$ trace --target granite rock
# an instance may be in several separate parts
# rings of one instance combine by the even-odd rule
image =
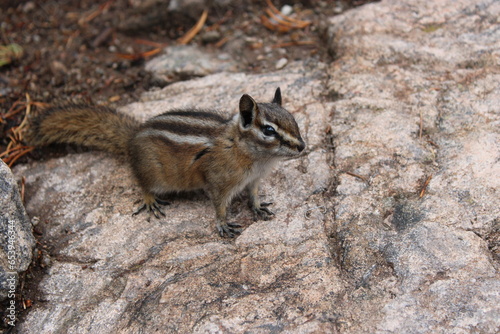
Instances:
[[[494,1],[386,1],[368,5],[330,19],[328,31],[330,52],[336,57],[329,70],[328,96],[333,96],[332,142],[335,152],[337,193],[330,231],[334,241],[339,244],[342,267],[348,274],[351,283],[339,312],[340,331],[348,333],[370,332],[389,333],[459,333],[494,332],[499,329],[500,300],[498,267],[498,223],[500,215],[499,177],[500,173],[500,95],[499,80],[500,32],[498,28],[499,4]]]
[[[6,299],[15,300],[12,295],[19,294],[19,275],[27,270],[32,261],[33,251],[35,244],[35,240],[33,236],[31,222],[25,211],[21,198],[16,180],[8,166],[0,159],[0,268],[0,302]]]
[[[152,73],[154,82],[163,86],[170,83],[208,75],[220,72],[235,72],[238,67],[228,54],[220,54],[216,55],[205,51],[196,46],[186,45],[172,46],[165,48],[165,54],[151,60],[146,63],[145,69]]]

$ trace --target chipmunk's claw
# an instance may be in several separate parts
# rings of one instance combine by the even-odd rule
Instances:
[[[144,210],[145,208],[146,210],[146,205],[145,203],[141,205],[137,210],[132,213],[132,216],[134,216],[138,214]]]
[[[163,205],[163,206],[172,204],[169,201],[158,198],[155,198],[157,204]]]
[[[165,217],[166,216],[164,212],[158,207],[158,203],[156,202],[155,202],[150,206],[149,211],[152,212],[157,219],[160,219],[159,213],[160,214]]]
[[[154,216],[158,219],[160,219],[160,214],[165,217],[166,216],[164,212],[159,208],[158,204],[166,205],[171,203],[169,203],[165,201],[159,201],[157,198],[155,201],[149,204],[147,203],[142,204],[132,215],[134,216],[147,209],[148,212],[153,213]]]
[[[226,236],[230,238],[234,238],[237,235],[241,234],[242,230],[242,225],[235,223],[226,223],[224,224],[218,224],[217,227],[220,236],[222,237]]]
[[[260,207],[253,207],[252,210],[260,219],[265,220],[269,220],[275,215],[274,212],[271,211],[266,207],[274,203],[271,202],[264,202],[260,204]]]

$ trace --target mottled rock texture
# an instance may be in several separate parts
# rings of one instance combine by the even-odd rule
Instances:
[[[125,164],[103,153],[88,152],[17,167],[15,174],[26,177],[27,211],[39,217],[42,242],[50,245],[51,265],[39,283],[40,297],[16,328],[19,333],[135,333],[140,332],[251,333],[495,333],[500,327],[499,241],[500,237],[500,70],[499,1],[404,0],[372,3],[328,20],[325,34],[335,59],[330,65],[309,61],[291,63],[279,72],[255,75],[221,73],[168,86],[162,90],[145,94],[142,101],[122,108],[142,120],[172,108],[192,107],[221,109],[234,114],[241,94],[248,93],[259,100],[271,99],[275,88],[281,86],[285,106],[295,115],[308,146],[305,157],[284,162],[262,183],[262,199],[275,201],[276,219],[254,222],[243,198],[236,199],[229,214],[247,227],[236,240],[220,239],[215,232],[211,203],[202,195],[172,199],[167,218],[159,220],[130,215],[140,194]]]
[[[328,34],[336,61],[330,65],[329,95],[339,99],[332,104],[332,142],[337,183],[334,213],[331,217],[329,232],[339,246],[341,267],[347,274],[350,284],[337,319],[340,332],[423,333],[493,333],[500,327],[499,256],[500,182],[500,27],[498,23],[500,4],[495,1],[382,1],[330,19]]]
[[[0,263],[0,301],[7,299],[15,301],[13,295],[19,293],[19,275],[27,270],[32,261],[33,249],[35,244],[35,240],[33,236],[31,223],[23,205],[16,180],[10,169],[4,162],[0,160]]]

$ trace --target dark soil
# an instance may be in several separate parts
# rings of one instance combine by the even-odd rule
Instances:
[[[201,9],[189,15],[179,13],[168,15],[155,7],[143,9],[134,7],[127,0],[103,1],[81,0],[83,1],[26,1],[2,8],[1,19],[2,44],[18,43],[24,50],[24,55],[8,66],[2,67],[0,73],[0,97],[3,109],[8,109],[10,104],[29,93],[33,101],[51,102],[55,99],[81,98],[103,103],[123,104],[136,100],[143,91],[151,88],[152,82],[143,68],[145,57],[140,57],[140,53],[153,50],[159,45],[173,45],[196,21],[201,14]],[[241,8],[215,8],[210,11],[204,30],[212,29],[211,37],[202,30],[191,43],[202,44],[211,52],[225,51],[237,56],[242,63],[241,69],[248,71],[265,71],[274,68],[274,63],[286,53],[287,58],[298,59],[317,55],[324,56],[316,25],[286,33],[279,33],[266,29],[259,21],[266,7],[265,1],[253,1]],[[295,6],[302,19],[317,22],[320,15],[333,14],[333,6],[327,6],[325,1],[310,1],[311,7]],[[276,48],[273,57],[263,56],[264,48],[294,41],[312,41],[313,45],[296,47]],[[167,18],[156,24],[150,24],[156,21],[151,12]],[[137,59],[125,59],[125,54]],[[223,39],[228,41],[222,45],[218,44]]]
[[[12,54],[9,63],[0,67],[0,154],[4,152],[11,139],[12,129],[19,125],[24,118],[25,108],[16,108],[20,111],[12,116],[13,106],[21,106],[28,100],[39,103],[31,106],[35,110],[44,103],[77,99],[116,107],[138,100],[141,93],[158,85],[144,69],[144,62],[165,46],[177,44],[177,40],[193,27],[201,15],[203,8],[191,8],[178,12],[168,12],[168,0],[139,1],[135,0],[36,0],[32,1],[0,0],[0,46],[6,46],[16,43],[22,47],[22,55]],[[301,1],[273,0],[274,5],[280,10],[285,3],[294,7],[292,17],[312,22],[307,27],[286,32],[280,32],[266,28],[260,20],[268,7],[265,0],[233,0],[230,6],[209,8],[207,20],[204,27],[190,43],[200,45],[209,52],[227,52],[238,60],[241,71],[253,73],[275,71],[278,60],[284,57],[290,61],[311,58],[323,61],[331,60],[321,36],[321,22],[341,11],[370,1],[355,1],[313,0]],[[50,252],[50,247],[39,244],[34,263],[22,281],[22,294],[18,300],[28,309],[32,302],[44,302],[37,299],[36,286],[44,270],[44,256]],[[17,163],[42,158],[44,153],[35,150],[19,159]],[[144,7],[146,3],[152,3],[150,7]]]

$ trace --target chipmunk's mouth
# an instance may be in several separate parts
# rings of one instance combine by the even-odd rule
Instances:
[[[297,152],[299,151],[293,151],[291,150],[284,155],[283,156],[283,160],[289,160],[296,159],[309,154],[309,152],[308,151],[304,149],[304,150]]]
[[[279,148],[280,153],[279,154],[284,158],[295,158],[303,154],[304,150],[305,150],[306,146],[305,142],[300,138],[298,140],[294,140],[294,142],[292,142],[282,143]]]

